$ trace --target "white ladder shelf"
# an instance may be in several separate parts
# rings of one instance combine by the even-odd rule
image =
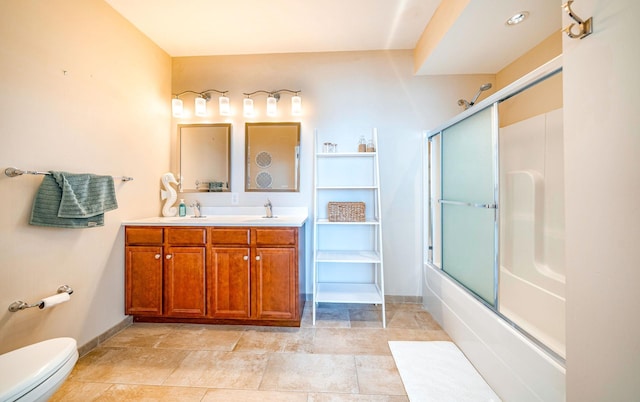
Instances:
[[[384,278],[382,240],[382,225],[380,205],[380,178],[379,171],[377,130],[373,128],[372,135],[375,152],[323,152],[317,129],[315,133],[314,170],[314,195],[313,302],[312,318],[315,326],[318,303],[347,303],[376,304],[381,306],[382,327],[386,327],[384,288]],[[331,201],[365,203],[365,222],[335,222],[328,219],[327,204]]]

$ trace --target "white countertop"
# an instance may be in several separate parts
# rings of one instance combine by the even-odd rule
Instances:
[[[131,226],[262,226],[301,227],[306,221],[308,217],[308,209],[305,207],[291,207],[273,208],[273,218],[265,218],[265,210],[263,207],[202,207],[202,217],[196,218],[192,215],[188,215],[184,217],[152,217],[122,221],[122,225]]]

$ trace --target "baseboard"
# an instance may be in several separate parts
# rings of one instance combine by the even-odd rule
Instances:
[[[106,331],[79,347],[78,348],[78,352],[80,357],[85,355],[97,347],[111,337],[125,328],[131,325],[133,321],[133,316],[126,316],[122,321]]]

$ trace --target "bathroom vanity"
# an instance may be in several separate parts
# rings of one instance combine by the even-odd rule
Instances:
[[[135,321],[259,325],[299,326],[304,304],[305,275],[304,262],[305,227],[306,215],[279,216],[273,219],[244,215],[214,216],[207,218],[151,218],[123,223],[125,234],[125,313],[133,316]]]

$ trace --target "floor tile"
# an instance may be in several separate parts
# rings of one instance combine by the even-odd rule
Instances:
[[[383,329],[376,329],[354,328],[349,329],[343,328],[318,328],[315,335],[313,347],[313,352],[327,354],[345,354],[390,355],[390,351],[387,342],[388,340]]]
[[[244,327],[200,325],[182,325],[175,328],[170,332],[162,336],[155,345],[156,348],[190,350],[212,350],[229,351],[233,350],[244,331]]]
[[[389,356],[375,356],[361,355],[355,357],[356,367],[358,378],[359,390],[361,394],[405,395],[406,393],[399,373],[396,367],[393,357]]]
[[[166,402],[197,402],[201,401],[206,392],[205,388],[174,387],[158,386],[147,386],[135,385],[115,384],[97,398],[97,402],[143,401]]]
[[[188,352],[176,350],[161,350],[149,348],[112,348],[100,347],[89,353],[78,361],[69,378],[75,381],[100,382],[130,384],[161,385],[165,380],[179,365],[182,360],[186,357]]]
[[[349,314],[350,326],[352,328],[382,328],[382,314],[381,310],[353,309],[347,310]],[[387,314],[387,320],[389,315]]]
[[[316,328],[350,328],[350,321],[348,309],[341,309],[333,307],[319,307],[316,311]],[[312,312],[310,309],[308,313],[312,322]]]
[[[228,402],[232,401],[253,402],[308,402],[308,394],[305,392],[289,392],[267,391],[235,390],[221,389],[216,389],[212,390],[208,390],[201,402]]]
[[[188,355],[166,380],[163,385],[217,388],[257,389],[261,380],[268,361],[268,355],[264,354],[240,352],[195,351],[188,354]]]
[[[243,332],[233,351],[256,352],[283,352],[310,351],[315,330],[310,328],[294,328],[272,327],[260,327],[253,329],[248,329]]]
[[[102,393],[106,391],[113,384],[107,383],[75,382],[76,381],[67,380],[57,391],[48,402],[89,402],[96,401]]]
[[[358,387],[354,357],[349,355],[298,354],[272,354],[260,386],[261,390],[293,391],[314,392],[326,390],[345,393],[358,393]]]
[[[404,396],[371,395],[361,394],[348,394],[326,393],[315,393],[309,395],[308,402],[409,402],[408,397]]]
[[[135,323],[104,342],[101,346],[106,347],[155,347],[162,337],[168,334],[176,328],[179,324],[167,324]]]

